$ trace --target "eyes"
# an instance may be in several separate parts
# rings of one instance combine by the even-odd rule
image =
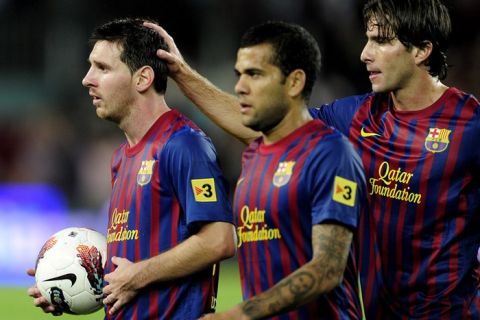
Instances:
[[[237,70],[235,70],[235,75],[236,73],[237,78],[239,78],[243,75],[245,75],[252,79],[259,79],[263,74],[263,72],[261,70],[257,69],[247,69],[243,71],[243,73]]]
[[[370,36],[370,38],[367,34],[366,39],[367,44],[369,42],[374,44],[381,45],[393,44],[393,43],[396,38],[394,36],[394,38],[383,36]]]
[[[108,66],[102,63],[99,63],[95,64],[95,67],[102,72],[105,72],[109,70]]]
[[[101,62],[95,62],[97,61],[90,62],[89,60],[90,68],[91,69],[96,70],[102,72],[106,72],[110,70],[110,67],[107,65]]]

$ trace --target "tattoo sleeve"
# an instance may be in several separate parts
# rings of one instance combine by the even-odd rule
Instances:
[[[343,278],[343,275],[352,239],[352,232],[343,226],[332,224],[322,224],[313,226],[312,233],[312,238],[313,256],[312,260],[307,263],[266,291],[254,297],[243,303],[242,308],[243,312],[252,319],[259,319],[292,310],[312,300],[319,295],[329,292],[337,286]]]

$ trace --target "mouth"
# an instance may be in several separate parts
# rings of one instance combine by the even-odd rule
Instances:
[[[95,105],[99,103],[101,99],[99,96],[91,92],[89,94],[92,98],[93,105]]]
[[[369,77],[370,81],[372,81],[376,79],[381,73],[380,71],[368,71],[369,73]]]
[[[240,103],[240,110],[241,114],[244,114],[248,112],[252,107],[251,105],[244,103]]]

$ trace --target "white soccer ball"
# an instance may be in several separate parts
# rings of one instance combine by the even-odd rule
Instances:
[[[103,281],[107,242],[104,235],[94,230],[85,228],[71,227],[62,230],[54,234],[43,246],[38,255],[35,275],[37,287],[45,298],[63,312],[73,314],[87,314],[99,310],[103,305]]]

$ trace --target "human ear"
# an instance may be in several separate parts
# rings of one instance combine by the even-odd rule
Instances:
[[[433,48],[433,44],[429,41],[424,41],[419,47],[415,47],[415,54],[414,56],[416,64],[419,65],[427,61],[432,52]]]
[[[306,79],[306,75],[304,71],[300,69],[295,69],[288,75],[287,80],[288,90],[288,94],[292,97],[296,97],[302,94],[303,90],[305,86]]]
[[[134,79],[136,88],[139,92],[143,92],[149,89],[153,83],[154,79],[154,73],[153,69],[149,66],[143,66],[135,72]]]

